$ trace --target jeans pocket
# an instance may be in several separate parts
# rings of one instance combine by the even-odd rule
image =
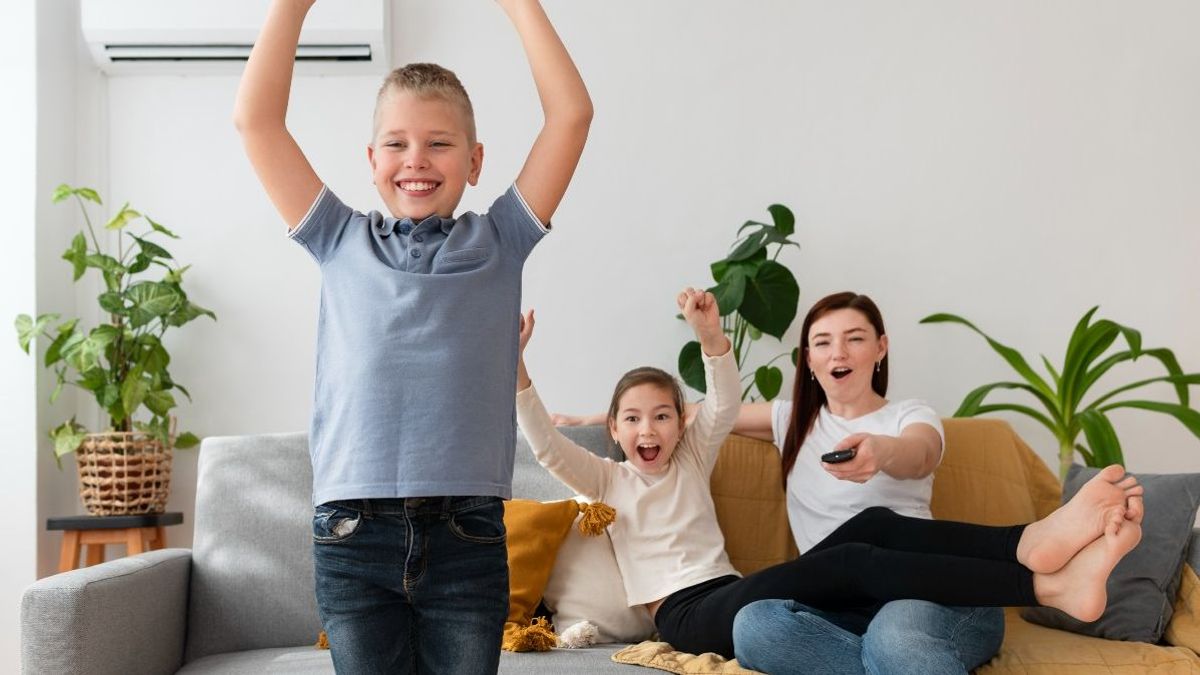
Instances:
[[[362,527],[362,515],[358,511],[331,504],[322,504],[315,507],[312,525],[312,534],[314,543],[327,544],[341,543],[351,539]]]
[[[448,528],[455,537],[467,543],[486,544],[497,544],[506,542],[506,531],[503,519],[503,501],[497,498],[490,501],[471,508],[453,513],[448,523]]]

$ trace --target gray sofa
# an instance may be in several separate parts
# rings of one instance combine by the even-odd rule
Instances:
[[[314,600],[311,549],[311,475],[306,434],[206,438],[200,451],[193,548],[159,550],[49,577],[27,588],[22,601],[22,668],[27,675],[147,675],[219,673],[247,675],[333,673],[329,651],[312,647],[321,628]],[[586,649],[502,655],[501,674],[629,672],[633,667],[615,664],[609,657],[623,645],[606,645]],[[513,496],[540,500],[566,498],[572,494],[536,464],[522,439],[517,446]],[[601,455],[612,450],[602,427],[569,429],[576,441]]]

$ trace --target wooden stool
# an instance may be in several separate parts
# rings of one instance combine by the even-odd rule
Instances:
[[[180,512],[168,512],[159,514],[126,515],[118,516],[80,516],[49,518],[47,522],[47,530],[64,530],[64,535],[60,557],[59,571],[64,572],[79,568],[80,553],[83,546],[87,547],[85,567],[104,561],[104,548],[106,544],[126,544],[126,555],[135,555],[146,550],[156,550],[165,547],[165,527],[182,523],[184,515]]]

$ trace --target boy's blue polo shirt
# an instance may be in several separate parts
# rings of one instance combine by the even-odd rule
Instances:
[[[510,497],[516,429],[514,408],[522,267],[528,253],[547,232],[513,185],[483,215],[468,212],[453,220],[432,216],[420,222],[352,211],[326,187],[290,237],[304,246],[320,265],[322,278],[319,313],[314,407],[310,433],[314,505],[341,499],[468,495]]]

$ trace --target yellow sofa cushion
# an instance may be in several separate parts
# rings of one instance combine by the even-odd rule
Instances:
[[[1168,675],[1200,672],[1200,658],[1191,649],[1089,637],[1032,624],[1021,619],[1016,608],[1006,608],[1006,633],[1001,650],[997,656],[974,672],[978,675]]]
[[[988,525],[1011,525],[1031,522],[1047,515],[1059,506],[1061,501],[1061,487],[1054,475],[1045,464],[1003,420],[979,419],[944,419],[945,449],[941,463],[935,472],[931,508],[935,518]]]
[[[558,550],[579,513],[579,505],[572,500],[545,503],[518,499],[505,502],[504,519],[507,535],[510,606],[504,629],[506,649],[512,646],[519,631],[527,629],[540,600],[557,556]]]
[[[1181,571],[1181,581],[1174,606],[1174,612],[1163,636],[1164,641],[1175,646],[1188,648],[1196,652],[1200,652],[1200,579],[1190,564],[1185,564]]]
[[[730,435],[722,446],[711,479],[710,486],[719,525],[726,540],[726,551],[734,568],[745,575],[794,558],[798,555],[788,522],[785,495],[782,488],[780,452],[772,443],[737,435]]]

